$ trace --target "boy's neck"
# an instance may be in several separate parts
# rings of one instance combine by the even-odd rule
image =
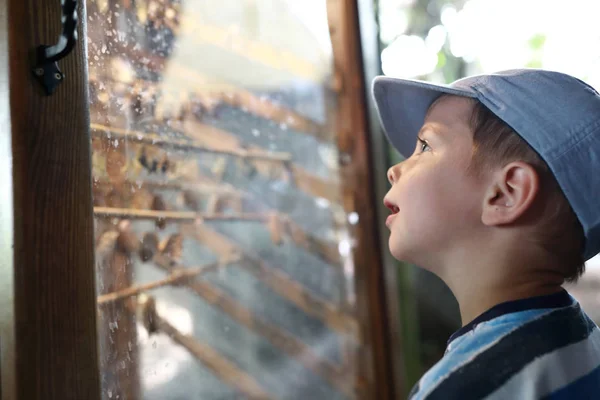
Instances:
[[[439,275],[452,291],[459,304],[462,322],[463,326],[491,308],[502,303],[527,298],[552,294],[561,290],[564,282],[559,266],[551,265],[553,261],[537,254],[533,254],[526,250],[511,255],[506,252],[495,251],[491,249],[488,253],[479,252],[476,260],[469,260],[462,257],[444,268],[447,273]]]

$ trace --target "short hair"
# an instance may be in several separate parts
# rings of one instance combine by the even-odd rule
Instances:
[[[469,124],[473,133],[473,152],[469,171],[476,174],[516,161],[522,161],[532,166],[537,173],[540,181],[540,192],[544,198],[541,203],[543,208],[542,212],[546,216],[538,227],[532,240],[555,257],[564,266],[563,273],[566,282],[576,282],[585,270],[584,250],[585,238],[582,226],[559,185],[547,164],[529,144],[523,139],[506,123],[480,102],[475,99]]]

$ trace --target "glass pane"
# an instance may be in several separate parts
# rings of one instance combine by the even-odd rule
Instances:
[[[332,126],[336,111],[336,94],[329,83],[334,71],[325,0],[87,0],[87,10],[97,274],[103,399],[230,399],[239,398],[332,399],[355,398],[359,352],[362,346],[355,314],[356,302],[349,224],[358,224],[358,215],[345,213],[339,189],[338,151]]]

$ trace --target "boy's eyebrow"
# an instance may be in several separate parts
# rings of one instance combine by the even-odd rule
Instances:
[[[417,136],[420,137],[421,137],[421,135],[424,131],[428,131],[432,133],[434,136],[439,137],[443,137],[439,131],[430,123],[425,123],[421,128],[419,131]]]

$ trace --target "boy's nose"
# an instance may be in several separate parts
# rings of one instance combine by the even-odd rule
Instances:
[[[389,181],[392,185],[396,183],[400,175],[400,163],[397,164],[388,169],[387,176]]]

